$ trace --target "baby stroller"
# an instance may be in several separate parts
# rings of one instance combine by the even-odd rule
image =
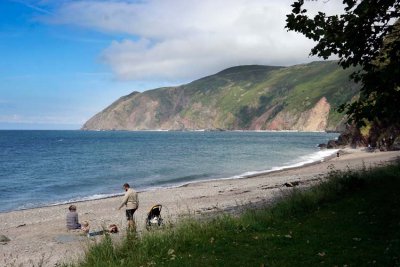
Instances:
[[[150,210],[147,215],[146,222],[146,229],[149,230],[155,226],[158,227],[162,226],[163,222],[163,220],[161,216],[161,213],[162,205],[158,204],[156,205],[154,205]]]

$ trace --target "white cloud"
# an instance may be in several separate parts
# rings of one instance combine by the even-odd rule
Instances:
[[[54,12],[54,16],[44,18],[50,23],[74,25],[120,36],[118,40],[113,41],[103,53],[102,60],[112,68],[119,79],[151,80],[158,79],[194,79],[235,65],[250,64],[289,65],[311,61],[308,55],[313,43],[302,35],[284,30],[286,15],[290,13],[292,0],[278,0],[274,1],[256,0],[150,0],[146,1],[77,1],[65,2]],[[316,1],[308,5],[313,9],[322,8],[335,12],[341,9],[340,1]]]

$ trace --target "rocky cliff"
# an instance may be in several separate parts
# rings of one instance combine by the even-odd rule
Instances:
[[[335,109],[339,104],[349,101],[358,94],[358,87],[348,79],[351,70],[342,70],[335,61],[326,61],[288,67],[280,67],[253,65],[233,67],[181,86],[155,89],[141,93],[134,92],[119,99],[85,123],[81,129],[86,130],[195,130],[199,129],[288,130],[313,131],[336,130],[343,124],[343,115],[337,113]]]

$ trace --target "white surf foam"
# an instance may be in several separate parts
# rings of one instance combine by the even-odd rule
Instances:
[[[335,154],[340,150],[337,149],[334,149],[330,150],[321,150],[314,153],[299,157],[299,158],[292,163],[290,163],[286,165],[281,166],[273,167],[271,169],[260,171],[251,171],[232,177],[233,178],[245,178],[249,177],[268,173],[282,170],[300,167],[309,164],[326,161],[325,160],[325,159]]]
[[[202,179],[169,185],[163,186],[154,186],[142,188],[139,188],[138,192],[152,191],[160,189],[180,187],[195,183],[200,183],[202,182],[213,181],[235,179],[239,179],[251,177],[259,175],[266,174],[277,171],[300,167],[305,165],[325,161],[325,159],[335,154],[340,150],[337,149],[331,149],[327,150],[321,150],[314,153],[302,156],[292,162],[285,165],[270,168],[270,169],[259,171],[250,171],[237,175],[231,177],[219,178]],[[31,206],[27,206],[16,208],[20,210],[40,207],[47,206],[54,206],[72,203],[94,200],[110,198],[123,195],[123,193],[116,193],[112,194],[96,194],[88,196],[81,197],[77,197],[72,199],[46,204],[39,204]]]

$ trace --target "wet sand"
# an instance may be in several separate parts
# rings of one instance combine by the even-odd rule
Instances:
[[[139,231],[145,231],[144,226],[147,213],[151,206],[159,203],[163,205],[162,215],[166,223],[175,221],[184,216],[200,216],[212,214],[219,211],[224,212],[239,211],[243,208],[253,204],[270,203],[285,190],[291,190],[283,184],[290,182],[299,182],[299,186],[305,187],[320,182],[330,170],[360,169],[364,166],[368,168],[384,164],[400,156],[400,151],[368,153],[360,149],[343,149],[340,157],[332,157],[323,161],[301,167],[278,171],[246,178],[220,180],[192,183],[181,187],[160,189],[139,193],[140,206],[135,215]],[[38,208],[4,213],[0,213],[0,234],[8,237],[11,241],[0,245],[0,266],[28,266],[36,265],[40,262],[45,266],[53,266],[57,263],[70,262],[75,260],[82,256],[88,245],[95,242],[99,237],[89,238],[83,235],[78,231],[67,231],[65,227],[65,218],[69,204]],[[90,221],[91,230],[99,230],[115,222],[122,232],[112,236],[117,239],[122,237],[126,224],[124,210],[117,210],[122,197],[115,197],[106,199],[95,200],[76,203],[80,221]]]

